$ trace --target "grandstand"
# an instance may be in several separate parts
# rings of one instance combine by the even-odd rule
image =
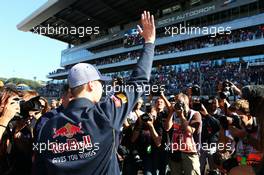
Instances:
[[[188,82],[193,84],[197,83],[204,85],[203,93],[210,93],[214,87],[216,82],[223,78],[227,78],[242,84],[263,83],[263,79],[257,77],[263,76],[264,50],[264,0],[245,0],[241,1],[235,0],[162,0],[136,0],[132,1],[126,0],[57,0],[50,0],[16,26],[20,30],[38,33],[48,37],[68,43],[69,47],[61,52],[61,68],[49,73],[46,77],[56,80],[66,80],[68,70],[76,63],[85,62],[96,65],[103,73],[115,76],[127,76],[130,70],[138,59],[142,45],[142,39],[135,30],[142,10],[148,10],[155,15],[157,34],[152,83],[164,83],[171,92],[184,88]],[[185,34],[172,34],[173,30],[182,26],[193,28]],[[89,34],[83,35],[68,30],[73,28],[82,29],[87,28]],[[207,28],[210,32],[204,33],[194,32],[198,27],[202,29]],[[226,65],[233,76],[222,73],[226,69]],[[225,29],[218,34],[214,33],[216,28]],[[241,76],[250,78],[241,80]],[[53,30],[59,28],[59,33]],[[49,30],[42,31],[43,27]],[[261,68],[255,70],[256,66]]]

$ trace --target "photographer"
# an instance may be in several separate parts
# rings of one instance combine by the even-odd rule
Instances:
[[[168,171],[168,166],[169,156],[168,151],[165,150],[166,146],[166,144],[168,141],[169,134],[166,130],[165,125],[166,127],[166,120],[172,111],[171,108],[171,104],[165,96],[163,91],[161,91],[159,95],[161,95],[156,99],[155,104],[155,109],[157,112],[157,117],[154,123],[154,126],[157,131],[161,134],[161,146],[159,147],[154,147],[153,154],[156,161],[155,160],[155,165],[154,167],[159,171],[159,175],[165,175]]]
[[[172,152],[169,163],[171,170],[171,174],[176,175],[182,175],[182,173],[189,175],[193,174],[200,175],[200,170],[199,155],[198,157],[199,151],[199,147],[196,146],[201,144],[201,139],[202,121],[200,113],[193,110],[189,108],[189,99],[187,95],[180,93],[175,97],[176,103],[174,107],[176,115],[169,115],[166,122],[166,130],[168,131],[172,128],[172,140],[171,146]]]
[[[133,143],[137,145],[137,149],[141,158],[142,158],[143,169],[144,175],[154,175],[156,174],[155,165],[153,159],[153,151],[154,147],[160,147],[161,145],[161,129],[160,131],[156,131],[154,124],[155,119],[157,116],[157,112],[154,108],[149,105],[149,106],[145,107],[147,108],[145,113],[138,118],[135,126],[134,129],[131,140],[132,142]]]
[[[249,110],[249,105],[248,101],[244,100],[238,100],[232,104],[229,109],[232,112],[236,113],[239,117],[240,122],[239,123],[240,128],[234,126],[230,126],[231,135],[238,138],[239,140],[237,141],[236,150],[235,156],[236,156],[238,163],[238,164],[257,165],[261,159],[262,155],[261,153],[254,148],[249,144],[247,139],[249,136],[254,138],[257,139],[257,135],[258,127],[257,123],[256,118],[250,115]]]
[[[256,139],[249,134],[247,134],[247,139],[249,144],[253,146],[256,149],[263,153],[264,147],[264,140],[263,142],[264,134],[264,121],[263,117],[264,113],[264,107],[263,109],[264,103],[264,86],[258,85],[251,85],[243,87],[241,91],[240,90],[238,91],[241,95],[242,98],[248,100],[249,104],[249,111],[252,116],[256,117],[258,125],[258,138]],[[262,175],[264,171],[264,160],[262,156],[262,160],[261,163],[257,166],[248,166],[244,165],[238,166],[232,169],[230,172],[231,175],[235,175],[243,173],[250,175]]]
[[[221,110],[222,110],[225,115],[228,113],[228,109],[230,106],[230,97],[233,96],[234,98],[234,102],[236,99],[236,95],[241,95],[240,92],[240,90],[231,82],[227,80],[224,81],[219,83],[217,89],[218,87],[217,92],[219,96],[219,106]]]
[[[127,175],[137,175],[138,169],[139,169],[139,165],[141,162],[140,157],[137,150],[135,145],[131,143],[131,139],[133,132],[133,130],[139,117],[145,113],[141,110],[141,108],[143,104],[143,99],[140,97],[137,102],[133,110],[129,114],[123,125],[123,129],[121,141],[118,152],[119,156],[124,160],[123,163],[123,167],[122,174]]]
[[[31,156],[32,146],[31,148],[32,143],[30,138],[31,136],[29,130],[24,130],[19,131],[23,122],[17,118],[17,114],[20,113],[20,99],[17,92],[15,87],[5,87],[5,88],[2,94],[0,104],[1,104],[0,115],[1,115],[0,120],[0,170],[1,174],[8,175],[15,175],[19,174],[22,175],[26,175],[30,174],[31,168]]]
[[[7,128],[8,124],[15,115],[15,114],[20,112],[19,99],[18,92],[14,89],[9,88],[5,88],[2,94],[1,93],[0,110],[0,143],[2,143],[2,137]]]
[[[217,120],[215,116],[219,115],[219,110],[217,100],[216,98],[211,98],[205,103],[204,104],[200,102],[200,107],[199,111],[202,116],[202,131],[201,138],[202,146],[200,160],[201,168],[200,166],[201,171],[201,175],[205,173],[206,160],[208,160],[209,168],[210,172],[214,171],[215,167],[213,157],[213,155],[216,151],[216,144],[218,141],[219,132],[220,128],[220,124],[218,120]]]

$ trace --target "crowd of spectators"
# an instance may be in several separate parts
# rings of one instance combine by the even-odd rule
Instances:
[[[160,55],[165,54],[174,53],[182,51],[197,49],[222,45],[252,40],[262,38],[264,37],[264,26],[256,26],[258,27],[253,27],[235,30],[232,30],[231,34],[229,34],[217,35],[216,37],[208,36],[204,36],[197,38],[192,39],[164,45],[156,47],[155,54],[156,55]]]
[[[40,93],[38,94],[40,94],[45,97],[54,97],[58,98],[60,96],[61,88],[63,87],[64,83],[48,83],[47,85],[36,90]]]
[[[218,83],[224,80],[229,80],[242,87],[243,86],[253,84],[264,84],[264,65],[255,66],[251,67],[249,62],[242,61],[238,62],[225,62],[222,64],[216,64],[212,61],[206,61],[202,62],[199,62],[199,64],[191,65],[187,68],[176,67],[175,65],[165,66],[160,66],[153,68],[150,83],[152,84],[165,85],[166,91],[168,94],[172,94],[175,92],[180,92],[185,90],[189,87],[193,85],[198,84],[201,88],[201,94],[206,95],[215,95],[215,89]],[[44,96],[51,97],[59,97],[59,90],[63,84],[50,83],[45,87],[39,89],[39,93]],[[119,77],[124,77],[124,81],[130,74],[129,70],[128,72],[121,72],[108,74],[114,78]],[[264,62],[264,60],[261,59],[257,61]]]
[[[138,45],[145,43],[144,42],[143,38],[141,37],[139,33],[135,33],[137,34],[130,35],[126,35],[124,36],[124,40],[123,44],[124,42],[124,47],[132,47]]]
[[[167,54],[196,49],[212,47],[217,46],[234,43],[262,38],[264,37],[264,26],[255,26],[257,27],[252,27],[243,29],[233,30],[231,34],[218,35],[215,37],[208,36],[204,36],[197,38],[196,38],[189,40],[180,41],[164,45],[158,46],[155,49],[155,56],[160,55]],[[124,61],[129,61],[138,59],[140,56],[140,51],[133,51],[125,53],[124,53],[117,55],[110,56],[94,60],[93,60],[89,63],[96,65],[96,66],[109,64],[118,63]],[[50,75],[55,74],[68,71],[67,70],[59,69],[50,73],[48,74]]]
[[[253,67],[249,67],[248,63],[238,62],[233,63],[226,63],[222,65],[217,65],[197,66],[199,67],[192,66],[188,69],[183,70],[181,69],[177,69],[171,66],[164,67],[160,67],[160,68],[153,71],[152,75],[151,84],[158,84],[165,85],[167,90],[170,95],[173,92],[178,92],[182,91],[192,85],[197,84],[201,87],[201,93],[204,95],[215,95],[215,89],[218,83],[223,80],[229,80],[240,86],[243,86],[253,84],[264,84],[264,66]]]
[[[95,66],[110,64],[119,62],[132,60],[139,59],[140,56],[140,52],[135,51],[131,51],[133,52],[124,53],[117,56],[110,56],[105,58],[99,59],[94,60],[90,62],[92,64],[97,65]]]
[[[205,61],[205,65],[203,62],[199,62],[199,64],[194,65],[190,65],[189,68],[185,68],[177,67],[172,65],[168,66],[160,66],[152,70],[152,74],[150,82],[152,84],[165,85],[166,91],[168,94],[172,94],[175,92],[181,92],[185,90],[189,87],[196,84],[201,87],[201,94],[206,95],[215,95],[215,89],[218,83],[224,80],[229,80],[240,86],[243,86],[253,84],[255,85],[264,83],[264,69],[263,65],[261,66],[254,67],[249,66],[250,63],[242,61],[240,62],[234,62],[228,63],[226,62],[220,65],[210,61]],[[112,78],[119,77],[125,77],[129,76],[129,72],[121,73],[123,74],[117,73],[111,74]],[[262,58],[259,62],[264,62]]]

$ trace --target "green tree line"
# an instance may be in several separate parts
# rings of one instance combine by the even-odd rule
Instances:
[[[9,83],[13,83],[17,85],[20,84],[25,84],[34,89],[36,89],[42,86],[41,85],[39,82],[31,80],[20,78],[10,78],[8,79],[4,78],[0,78],[0,80],[4,82],[5,84]]]

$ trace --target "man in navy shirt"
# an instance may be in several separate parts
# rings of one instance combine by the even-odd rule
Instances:
[[[123,91],[106,98],[104,101],[100,102],[103,90],[101,81],[107,80],[96,68],[89,64],[84,63],[80,63],[72,67],[68,76],[68,81],[74,100],[71,100],[67,108],[46,122],[40,130],[38,136],[37,141],[34,146],[36,153],[33,170],[33,174],[42,175],[46,174],[53,175],[57,174],[62,175],[66,174],[69,175],[73,174],[80,175],[102,175],[107,174],[112,175],[116,175],[120,174],[116,154],[116,150],[118,146],[119,136],[121,127],[125,118],[133,108],[139,98],[143,93],[142,86],[149,81],[154,54],[155,29],[154,18],[149,12],[144,12],[141,17],[143,29],[138,25],[139,32],[145,41],[142,55],[137,64],[132,74]]]

